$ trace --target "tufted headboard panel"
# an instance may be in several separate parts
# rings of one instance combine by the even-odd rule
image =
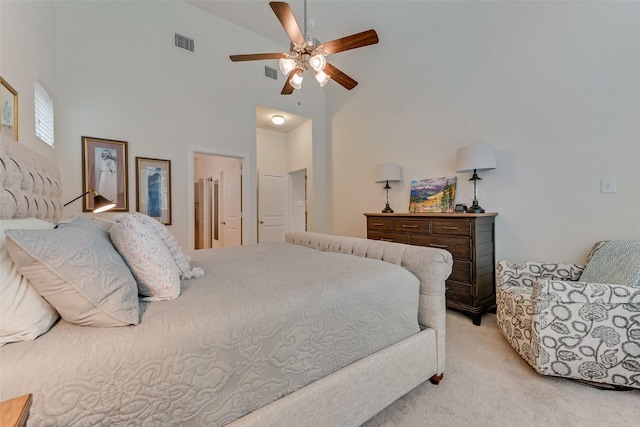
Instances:
[[[43,156],[31,150],[2,133],[0,137],[0,181],[2,185],[2,192],[0,196],[0,219],[15,219],[33,217],[52,222],[60,219],[62,214],[62,205],[61,201],[62,191],[60,173],[56,164]]]

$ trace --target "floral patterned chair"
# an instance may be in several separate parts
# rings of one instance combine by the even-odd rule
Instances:
[[[615,388],[640,388],[640,241],[604,241],[596,244],[587,258],[587,265],[529,262],[499,261],[497,265],[497,323],[502,333],[515,350],[540,374],[567,377],[594,383],[608,384]],[[603,280],[592,280],[602,276]]]

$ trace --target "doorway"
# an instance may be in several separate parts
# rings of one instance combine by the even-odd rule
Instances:
[[[257,226],[259,243],[283,241],[286,231],[305,231],[313,229],[313,219],[309,214],[313,209],[313,144],[312,119],[262,106],[256,106],[256,159],[258,174],[257,187]],[[275,115],[283,117],[286,123],[276,126],[270,119]]]
[[[289,178],[290,188],[289,192],[290,222],[290,231],[307,231],[308,224],[307,219],[308,215],[307,210],[307,168],[289,173]]]
[[[242,244],[242,159],[238,158],[198,153],[194,153],[194,199],[193,204],[194,220],[194,249],[203,249],[238,246]]]

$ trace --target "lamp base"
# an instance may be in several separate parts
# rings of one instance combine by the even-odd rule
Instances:
[[[391,209],[388,203],[387,203],[385,207],[381,212],[384,213],[394,213],[393,209]]]
[[[477,201],[474,201],[472,205],[466,210],[466,213],[485,213],[485,209],[481,208],[478,204]]]

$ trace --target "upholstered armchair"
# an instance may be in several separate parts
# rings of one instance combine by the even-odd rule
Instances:
[[[497,322],[502,333],[514,349],[539,373],[619,386],[640,388],[640,288],[638,282],[640,275],[640,242],[626,241],[616,249],[613,241],[608,247],[607,242],[596,243],[587,260],[587,267],[594,266],[588,273],[584,265],[551,263],[499,261],[497,265]],[[591,278],[602,273],[602,266],[607,264],[607,257],[614,260],[610,274],[620,275],[620,270],[636,270],[622,279],[615,277],[618,283],[629,279],[631,284],[618,284],[596,283]]]

